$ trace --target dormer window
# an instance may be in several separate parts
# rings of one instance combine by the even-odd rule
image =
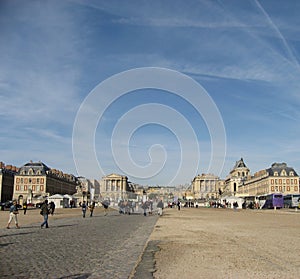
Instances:
[[[41,175],[41,170],[37,170],[36,174],[37,172],[37,175]]]
[[[285,170],[282,170],[281,172],[281,176],[287,176],[287,174]]]
[[[294,172],[292,171],[290,171],[289,174],[289,176],[294,176]]]
[[[33,169],[29,169],[28,173],[29,175],[33,175]]]
[[[276,170],[274,173],[274,176],[278,176],[278,172]]]

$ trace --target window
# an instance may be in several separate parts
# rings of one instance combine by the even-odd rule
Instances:
[[[278,172],[276,170],[274,173],[274,176],[278,176]]]
[[[286,176],[287,174],[285,170],[282,170],[281,172],[281,176]]]
[[[289,176],[294,176],[294,172],[292,171],[290,171]]]
[[[33,173],[34,173],[32,168],[30,169],[29,169],[28,173],[29,175],[33,175]]]

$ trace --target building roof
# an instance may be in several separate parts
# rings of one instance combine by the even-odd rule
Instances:
[[[247,168],[247,167],[244,162],[242,157],[240,160],[236,161],[236,163],[234,167],[234,169],[239,168]]]
[[[30,169],[32,170],[34,174],[36,174],[38,170],[41,174],[46,174],[47,171],[50,171],[50,168],[48,166],[41,162],[34,162],[30,161],[30,162],[25,164],[21,167],[20,168],[18,172],[19,174],[22,173],[28,174],[28,173]]]
[[[270,177],[275,175],[273,174],[277,172],[280,177],[282,171],[285,170],[287,176],[289,176],[291,171],[292,173],[293,171],[293,176],[298,176],[298,175],[295,170],[291,167],[288,167],[286,163],[282,162],[284,163],[273,163],[271,166],[271,168],[267,169],[266,170]]]

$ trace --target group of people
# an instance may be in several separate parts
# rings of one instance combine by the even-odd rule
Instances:
[[[90,212],[90,217],[94,216],[93,215],[93,214],[95,207],[95,202],[94,202],[89,206],[87,205],[86,201],[83,201],[83,203],[80,203],[80,205],[82,209],[83,218],[87,217],[86,216],[86,212],[89,207]]]
[[[48,200],[45,200],[41,206],[40,209],[40,215],[44,216],[43,217],[43,221],[41,225],[41,229],[42,228],[45,226],[47,228],[49,228],[48,222],[48,218],[49,214],[53,215],[55,210],[55,206],[54,202],[50,202],[50,204],[48,204]],[[12,204],[9,209],[9,219],[7,225],[7,229],[10,229],[10,225],[13,220],[17,229],[21,228],[20,227],[18,221],[19,208],[18,205],[17,200],[14,200]],[[24,202],[23,207],[24,215],[26,215],[27,208],[27,204],[28,203]]]
[[[41,228],[46,227],[44,228],[49,228],[48,220],[50,214],[53,215],[55,210],[55,204],[52,200],[49,204],[47,199],[42,204],[40,208],[40,213],[43,217],[43,221],[40,226]],[[7,226],[8,230],[12,221],[14,220],[16,228],[20,228],[17,217],[19,213],[18,205],[15,199],[9,210],[9,218]],[[120,201],[118,205],[119,207],[119,213],[125,214],[129,214],[134,213],[135,203],[131,201]],[[94,201],[89,206],[86,201],[84,201],[78,205],[82,208],[82,215],[85,219],[87,210],[89,210],[90,214],[89,216],[92,217],[96,204]],[[141,206],[144,216],[147,216],[147,213],[151,215],[153,210],[153,201],[149,200],[142,203]],[[162,200],[159,200],[156,206],[158,214],[161,216],[163,211],[164,205]],[[108,212],[109,205],[111,204],[107,200],[101,202],[104,209],[104,215],[106,216]],[[26,214],[27,209],[27,205],[26,201],[23,205],[24,215]]]
[[[94,200],[89,206],[86,201],[84,201],[81,203],[80,201],[79,206],[80,206],[82,210],[82,215],[84,219],[86,217],[86,213],[89,208],[90,213],[90,217],[93,217],[93,213],[96,206],[96,204]],[[104,208],[104,215],[106,216],[108,213],[109,201],[105,201],[107,200],[101,202],[101,203]]]

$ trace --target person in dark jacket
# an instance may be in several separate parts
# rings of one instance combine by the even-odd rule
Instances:
[[[41,227],[42,229],[45,224],[46,228],[49,228],[48,223],[49,208],[48,207],[48,200],[44,200],[46,201],[42,204],[41,208],[41,212],[40,213],[43,217],[44,218],[44,222],[41,225]]]

